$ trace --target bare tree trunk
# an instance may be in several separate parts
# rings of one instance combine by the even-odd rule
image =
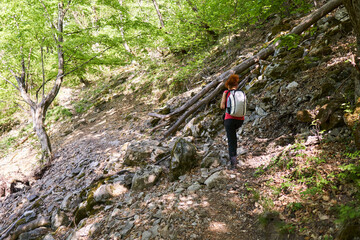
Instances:
[[[123,45],[126,51],[130,53],[132,53],[132,52],[125,39],[124,30],[122,25],[120,28],[120,33],[123,40]],[[121,10],[119,15],[120,17],[121,24],[123,24],[123,16]],[[123,6],[123,2],[124,1],[120,0],[119,1],[120,6]]]
[[[349,14],[353,27],[357,40],[357,47],[356,54],[353,58],[352,61],[354,66],[353,77],[355,85],[355,101],[357,102],[360,97],[360,0],[343,0],[343,2]]]
[[[162,15],[160,11],[157,3],[156,0],[152,0],[158,16],[159,18],[160,24],[162,29],[163,28],[165,27],[164,24],[162,17]]]
[[[165,138],[169,136],[175,132],[178,128],[189,116],[195,112],[202,106],[209,103],[210,101],[224,89],[224,83],[229,76],[234,73],[239,74],[245,70],[253,65],[258,63],[260,59],[264,59],[273,54],[279,42],[275,43],[277,44],[272,44],[267,47],[254,56],[246,60],[240,64],[220,75],[215,81],[218,85],[215,90],[210,93],[206,97],[199,101],[195,105],[189,105],[189,102],[193,103],[195,98],[196,100],[201,98],[200,94],[204,95],[202,91],[201,93],[196,95],[185,104],[187,107],[188,105],[192,106],[175,122],[176,123],[163,134]],[[289,34],[299,34],[301,33],[321,18],[342,4],[342,0],[334,0],[329,2],[311,14],[303,20],[301,24],[292,29]],[[180,111],[175,110],[178,114]],[[209,84],[217,85],[213,83]],[[182,106],[181,109],[185,109]],[[169,114],[167,117],[172,114]]]
[[[33,128],[36,133],[37,136],[41,145],[42,156],[41,159],[41,164],[43,164],[48,161],[51,157],[52,151],[50,140],[44,126],[45,117],[45,113],[43,108],[42,107],[37,105],[36,107],[31,109],[31,111],[33,122]]]

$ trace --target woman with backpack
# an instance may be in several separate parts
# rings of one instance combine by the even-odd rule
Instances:
[[[226,109],[224,121],[224,124],[227,136],[228,142],[228,148],[230,160],[230,168],[235,169],[238,163],[237,158],[237,136],[236,132],[242,125],[244,121],[244,116],[233,116],[229,113],[228,104],[230,94],[234,93],[238,86],[239,82],[239,76],[235,74],[232,74],[225,83],[225,87],[229,90],[225,90],[222,96],[221,105],[220,104],[221,109]]]

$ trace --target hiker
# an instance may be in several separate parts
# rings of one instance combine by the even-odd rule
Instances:
[[[224,124],[227,136],[228,142],[228,148],[230,160],[230,169],[235,169],[238,163],[237,158],[237,133],[236,135],[237,130],[241,127],[244,121],[244,116],[236,117],[229,114],[227,109],[227,111],[225,111]],[[227,102],[229,98],[230,94],[230,90],[237,90],[237,89],[239,82],[239,76],[235,74],[232,74],[225,83],[225,87],[229,90],[225,90],[222,96],[221,105],[220,104],[221,109],[226,109],[227,107]]]

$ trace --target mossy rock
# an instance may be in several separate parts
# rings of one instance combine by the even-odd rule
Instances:
[[[262,89],[266,86],[267,82],[268,81],[258,81],[256,82],[255,82],[253,86],[252,85],[251,89],[253,92],[257,92],[261,90],[264,90]]]
[[[333,51],[332,50],[330,46],[326,45],[321,45],[317,47],[316,47],[311,50],[309,54],[311,55],[309,56],[326,56],[331,55]]]
[[[295,59],[302,58],[304,54],[304,49],[303,47],[299,47],[291,50],[289,55],[287,55],[291,58]]]
[[[336,89],[336,85],[335,81],[331,80],[328,80],[321,85],[321,89],[319,93],[312,99],[315,101],[323,98],[328,96],[332,96]]]
[[[344,116],[344,120],[347,126],[351,129],[352,129],[356,148],[360,150],[360,97],[359,100],[353,113],[345,113]]]
[[[86,208],[87,210],[87,202],[84,202],[80,204],[74,215],[74,220],[77,225],[82,219],[83,219],[89,216],[88,215]]]
[[[319,121],[320,128],[324,130],[328,130],[344,125],[343,114],[342,115],[341,104],[342,104],[341,100],[334,100],[330,102],[321,107],[318,113],[315,118]]]
[[[192,169],[199,164],[196,149],[196,147],[182,138],[180,138],[175,144],[173,149],[172,151],[170,163],[170,176],[171,180],[177,180],[179,176],[183,175],[188,171]]]
[[[355,219],[350,222],[345,223],[339,233],[336,239],[339,240],[343,240],[358,239],[358,238],[360,235],[360,226],[359,219]]]
[[[298,111],[296,116],[298,121],[305,123],[311,123],[313,121],[313,117],[311,113],[307,110],[302,110]]]
[[[301,60],[292,61],[281,73],[282,76],[289,76],[299,72],[306,69],[306,65],[303,59],[299,59]]]
[[[14,120],[10,119],[2,122],[0,122],[0,134],[7,132],[9,132],[14,127],[17,125],[21,124],[20,123],[18,120]]]
[[[280,23],[280,24],[273,27],[272,26],[271,32],[273,36],[274,36],[281,32],[282,31],[286,31],[290,29],[291,29],[291,25],[288,23]]]

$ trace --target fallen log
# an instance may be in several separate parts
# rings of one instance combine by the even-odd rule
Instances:
[[[168,119],[185,111],[186,110],[200,99],[208,92],[217,85],[225,79],[226,79],[232,74],[228,72],[230,71],[226,71],[218,77],[213,81],[206,86],[198,93],[191,98],[183,105],[179,108],[172,112],[166,115],[164,115],[153,113],[149,113],[149,116],[151,116],[162,119],[163,120]]]
[[[265,59],[269,56],[274,53],[276,48],[280,44],[280,40],[276,42],[271,44],[262,50],[257,54],[231,69],[227,71],[222,74],[215,80],[206,87],[207,91],[203,91],[203,90],[192,98],[180,108],[175,112],[179,113],[181,109],[188,109],[174,124],[172,127],[167,130],[164,134],[164,139],[174,133],[181,124],[192,114],[198,109],[205,104],[207,104],[217,95],[224,89],[224,83],[228,77],[232,74],[239,74],[248,68],[256,64],[261,60]],[[301,23],[297,26],[292,29],[288,34],[301,34],[305,30],[315,23],[321,18],[338,7],[342,4],[342,0],[334,0],[327,3],[303,19]],[[200,101],[197,101],[208,92],[214,85],[218,85],[215,89],[204,98]],[[175,114],[171,113],[163,117],[166,118]]]

